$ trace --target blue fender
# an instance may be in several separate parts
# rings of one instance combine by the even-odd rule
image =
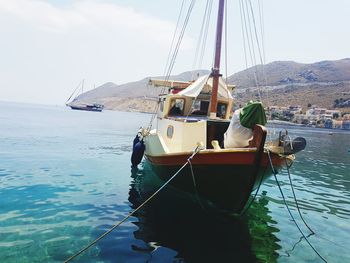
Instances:
[[[131,158],[132,167],[137,167],[137,166],[142,160],[144,153],[145,149],[145,145],[143,140],[140,140],[138,136],[136,136],[133,143],[133,149],[132,153]]]

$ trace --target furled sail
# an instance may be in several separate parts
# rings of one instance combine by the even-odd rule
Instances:
[[[206,93],[210,93],[212,89],[213,85],[213,79],[214,78],[209,75],[205,75],[200,77],[194,82],[185,89],[179,92],[178,94],[181,95],[189,97],[198,97],[198,96],[201,92]],[[232,90],[235,87],[232,85],[226,85],[226,84],[222,78],[220,77],[219,81],[219,85],[218,92],[219,97],[230,99],[233,99],[231,94]]]

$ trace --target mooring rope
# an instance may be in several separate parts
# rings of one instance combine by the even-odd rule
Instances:
[[[70,262],[71,261],[78,256],[87,250],[98,242],[103,238],[109,234],[115,229],[127,220],[134,214],[150,201],[163,189],[188,165],[196,154],[204,148],[197,146],[193,152],[192,154],[178,171],[169,179],[156,191],[140,205],[126,216],[125,218],[120,221],[116,223],[108,230],[101,235],[93,241],[79,251],[64,261],[64,263]]]
[[[299,206],[294,189],[293,184],[292,182],[289,168],[290,168],[287,163],[287,160],[285,160],[286,164],[287,171],[289,179],[289,180],[293,195],[296,206],[298,212],[300,217],[304,223],[306,227],[310,230],[311,234],[315,234],[315,233],[309,226],[304,219],[300,210]]]
[[[323,236],[318,233],[317,233],[311,229],[304,219],[300,210],[296,195],[294,189],[292,182],[290,173],[290,169],[291,165],[288,165],[286,161],[286,165],[289,179],[291,187],[296,205],[298,212],[301,218],[305,225],[310,231],[311,233],[306,237],[310,237],[312,235],[318,236],[317,237],[327,241],[334,244],[335,245],[342,248],[347,248],[346,246],[340,245],[340,244],[329,239]]]
[[[263,173],[259,182],[259,184],[257,188],[253,197],[252,199],[251,197],[249,204],[245,206],[244,210],[239,214],[239,218],[240,217],[244,216],[251,206],[256,199],[256,198],[261,186],[264,179],[267,168],[268,167],[266,167]]]
[[[300,233],[305,240],[312,249],[319,257],[321,260],[327,263],[326,259],[322,257],[322,256],[313,246],[303,232],[299,226],[290,210],[290,209],[287,203],[281,187],[278,180],[276,175],[277,173],[274,168],[271,158],[270,153],[270,151],[267,151],[269,160],[271,166],[272,172],[274,176],[275,180],[280,192],[285,205],[289,214]]]
[[[192,179],[193,184],[194,188],[194,190],[197,201],[202,209],[205,210],[205,208],[201,201],[201,200],[198,193],[196,180],[195,177],[193,169],[191,160],[188,161],[188,162],[190,166],[190,168]]]

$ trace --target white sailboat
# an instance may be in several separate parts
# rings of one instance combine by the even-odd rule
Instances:
[[[69,106],[71,109],[76,110],[82,110],[89,111],[100,112],[104,109],[104,105],[96,103],[81,103],[77,101],[78,96],[84,93],[84,79],[83,79],[76,88],[67,100],[66,102],[66,106]],[[72,98],[75,93],[76,95],[72,100]],[[78,90],[82,91],[79,93],[77,93]]]
[[[134,143],[134,151],[133,156],[140,154],[136,151],[144,149],[140,145],[144,146],[145,150],[144,154],[147,161],[158,176],[165,181],[172,177],[190,158],[191,166],[185,169],[170,183],[181,190],[192,193],[196,192],[200,197],[207,200],[222,209],[237,213],[241,212],[246,205],[251,193],[260,183],[271,175],[273,170],[277,171],[294,160],[294,152],[305,148],[305,140],[299,138],[299,143],[296,141],[287,143],[282,136],[273,143],[266,144],[267,130],[265,126],[266,120],[264,109],[260,102],[252,103],[232,114],[231,110],[234,102],[231,94],[235,86],[226,84],[220,72],[221,45],[225,0],[219,0],[217,23],[214,66],[210,74],[203,76],[192,82],[161,80],[150,80],[151,85],[167,87],[170,93],[164,95],[160,95],[156,115],[156,128],[145,128],[140,131],[139,136]],[[134,157],[133,166],[137,165],[138,161]],[[193,156],[194,151],[198,152]]]

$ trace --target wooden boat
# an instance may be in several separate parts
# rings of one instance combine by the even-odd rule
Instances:
[[[145,128],[140,131],[140,139],[145,146],[145,158],[152,168],[161,179],[167,180],[179,170],[193,153],[194,149],[202,148],[191,160],[190,164],[178,174],[171,184],[180,190],[196,194],[221,209],[236,213],[241,212],[246,205],[253,190],[265,179],[272,174],[272,170],[278,171],[287,163],[291,163],[294,159],[293,150],[286,154],[282,140],[272,143],[266,143],[267,130],[264,126],[258,124],[253,127],[253,135],[247,144],[241,147],[224,147],[224,135],[230,124],[233,104],[232,91],[235,86],[226,84],[220,73],[220,61],[222,30],[224,6],[224,0],[219,0],[218,19],[217,27],[215,61],[211,74],[203,76],[191,82],[160,80],[150,80],[151,85],[167,87],[170,93],[164,95],[160,95],[156,118],[156,129]]]

